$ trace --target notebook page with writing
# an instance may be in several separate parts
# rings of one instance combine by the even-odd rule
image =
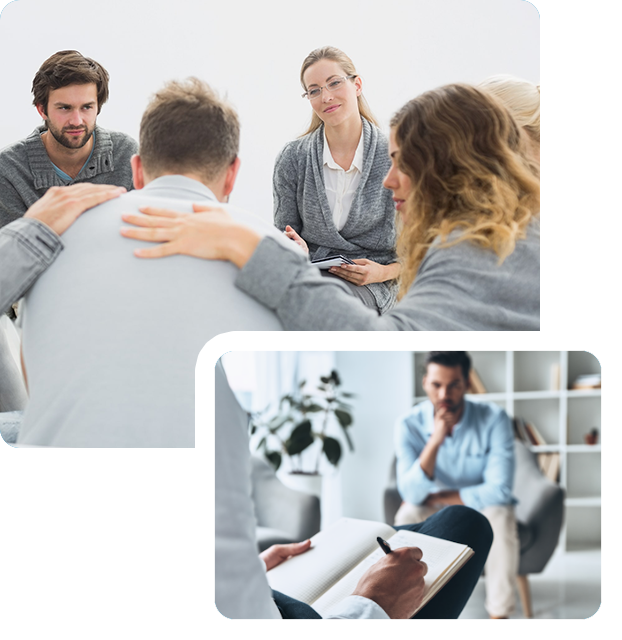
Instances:
[[[394,532],[393,528],[383,523],[343,518],[312,538],[312,548],[303,554],[293,557],[267,573],[268,582],[272,588],[294,598],[312,605],[321,595],[350,571],[377,547],[376,536],[390,537]]]
[[[464,560],[465,555],[470,556],[471,550],[467,546],[418,533],[405,530],[399,530],[388,540],[393,549],[407,546],[411,547],[416,546],[422,550],[423,555],[422,559],[428,566],[428,572],[425,577],[425,588],[422,606],[436,593],[442,584],[439,584],[452,567]],[[366,570],[385,555],[381,548],[377,549],[339,582],[313,604],[314,609],[321,615],[325,615],[332,606],[352,594],[360,578]]]

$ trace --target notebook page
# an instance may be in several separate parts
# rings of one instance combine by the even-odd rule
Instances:
[[[332,525],[312,538],[312,548],[303,554],[293,557],[267,573],[268,582],[272,588],[308,604],[313,604],[322,594],[350,571],[378,546],[376,540],[377,536],[390,537],[394,531],[392,527],[383,523],[346,518],[342,518]]]
[[[428,572],[425,577],[424,603],[437,591],[433,588],[436,581],[446,573],[448,566],[453,566],[468,550],[468,546],[406,530],[399,530],[389,540],[390,545],[393,549],[417,546],[422,550],[423,555],[422,559],[428,566]],[[325,615],[328,609],[345,598],[352,594],[360,578],[366,570],[385,555],[376,542],[376,550],[364,560],[352,571],[313,604],[314,609],[321,615]]]

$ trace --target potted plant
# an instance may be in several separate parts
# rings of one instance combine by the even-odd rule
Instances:
[[[257,442],[256,447],[278,471],[285,457],[289,458],[290,485],[301,485],[294,477],[306,477],[305,490],[318,494],[321,483],[320,466],[323,459],[336,468],[342,457],[342,446],[340,440],[332,434],[336,427],[340,429],[350,450],[355,450],[348,430],[353,423],[352,408],[348,401],[356,395],[340,389],[342,380],[334,369],[329,376],[322,376],[313,393],[308,391],[306,381],[300,382],[295,391],[281,396],[277,411],[271,411],[269,407],[251,416],[250,433]],[[302,453],[315,450],[315,455],[302,457]],[[315,458],[309,466],[309,457]]]

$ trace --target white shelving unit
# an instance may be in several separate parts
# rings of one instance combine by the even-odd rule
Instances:
[[[565,490],[565,520],[560,542],[564,550],[600,548],[601,528],[601,389],[570,390],[573,381],[581,374],[600,373],[600,364],[592,354],[585,352],[551,351],[471,351],[470,353],[474,367],[489,393],[466,396],[473,401],[495,402],[504,408],[510,416],[518,416],[534,424],[547,442],[546,446],[530,447],[535,452],[558,452],[560,456],[560,484]],[[415,376],[415,403],[426,399],[421,384],[425,352],[414,352]],[[593,428],[598,429],[598,445],[586,445],[583,437]]]

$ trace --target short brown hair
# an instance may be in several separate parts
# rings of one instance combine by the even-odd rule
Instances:
[[[64,50],[54,54],[43,63],[34,78],[32,86],[33,100],[33,106],[42,105],[43,110],[46,115],[50,91],[76,84],[80,85],[94,83],[97,88],[97,109],[99,113],[103,104],[107,101],[109,94],[108,84],[109,80],[109,75],[105,68],[90,58],[86,58],[76,50]]]
[[[208,181],[220,175],[237,157],[239,146],[240,125],[236,111],[204,82],[196,78],[190,78],[184,81],[171,81],[153,96],[143,115],[140,127],[139,150],[143,166],[150,177],[154,178],[166,173],[197,173]]]

